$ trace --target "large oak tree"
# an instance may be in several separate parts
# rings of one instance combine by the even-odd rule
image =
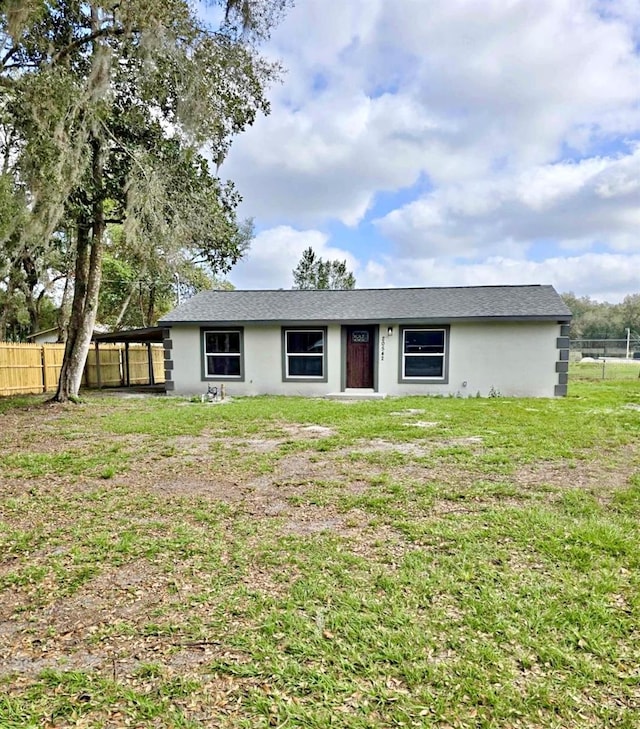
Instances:
[[[0,4],[0,110],[14,140],[7,157],[11,161],[13,187],[24,195],[25,221],[3,238],[22,252],[63,240],[74,284],[65,355],[56,398],[63,401],[77,395],[96,316],[108,226],[118,222],[128,247],[148,262],[159,256],[167,260],[185,250],[208,265],[213,273],[224,272],[238,259],[247,243],[246,228],[235,218],[239,197],[232,184],[218,181],[202,154],[219,164],[227,153],[232,137],[269,109],[264,90],[280,69],[259,56],[255,44],[266,36],[288,0],[219,0],[209,3],[220,18],[214,29],[205,23],[188,0],[6,0]]]

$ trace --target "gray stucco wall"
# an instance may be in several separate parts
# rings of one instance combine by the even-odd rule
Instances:
[[[492,391],[508,396],[551,397],[558,393],[559,375],[558,370],[560,325],[553,322],[451,323],[449,337],[448,382],[399,383],[399,370],[401,334],[397,324],[380,322],[376,357],[377,361],[378,391],[390,395],[426,394],[439,395],[486,396]],[[205,381],[202,375],[201,326],[182,325],[172,327],[170,332],[173,390],[176,394],[189,395],[205,393],[208,385],[224,383],[229,396],[271,394],[321,396],[341,391],[344,356],[340,325],[328,325],[326,347],[327,363],[326,382],[282,382],[282,331],[279,325],[244,325],[244,381],[219,378]],[[387,334],[390,326],[393,334]]]

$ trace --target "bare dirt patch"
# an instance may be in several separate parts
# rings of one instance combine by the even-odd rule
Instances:
[[[237,440],[232,442],[232,445],[258,453],[265,453],[275,451],[281,446],[284,441],[273,439],[267,439],[253,438],[246,440]]]
[[[155,569],[146,562],[138,562],[101,572],[73,595],[60,598],[42,607],[33,606],[26,617],[13,613],[9,604],[0,613],[4,632],[12,632],[11,639],[0,653],[3,671],[37,672],[44,667],[60,666],[80,668],[95,668],[103,665],[114,654],[113,645],[109,651],[96,639],[100,632],[120,621],[139,625],[148,619],[154,607],[162,604],[171,577]]]
[[[342,451],[343,454],[392,453],[398,453],[410,456],[419,457],[429,456],[435,449],[459,446],[478,446],[482,444],[483,440],[481,436],[468,436],[437,439],[430,439],[426,441],[390,441],[379,439],[357,442],[347,451]],[[434,427],[429,423],[423,427]]]
[[[482,436],[467,436],[463,437],[458,437],[445,439],[439,441],[439,446],[454,446],[477,445],[482,444],[484,440]]]
[[[304,496],[310,490],[316,488],[319,482],[339,483],[346,477],[331,459],[319,459],[315,453],[311,458],[309,453],[296,453],[282,458],[276,464],[273,473],[246,480],[243,485],[243,508],[252,515],[285,516],[293,512],[289,499]]]
[[[393,411],[389,413],[392,416],[402,416],[404,417],[414,415],[422,414],[427,411],[424,409],[407,408],[399,411]]]
[[[172,495],[197,495],[216,500],[233,503],[238,502],[243,499],[246,494],[247,489],[236,481],[222,477],[209,478],[211,479],[193,478],[163,479],[157,480],[152,489],[159,493],[164,493]]]
[[[546,485],[561,489],[579,489],[603,494],[608,494],[627,485],[630,477],[637,471],[638,465],[634,457],[629,460],[617,461],[613,464],[604,465],[596,461],[554,462],[539,462],[522,467],[514,474],[513,479],[518,485],[528,489]]]
[[[283,532],[292,534],[305,535],[329,531],[335,534],[345,534],[344,519],[336,517],[332,518],[328,518],[323,514],[313,517],[307,511],[302,518],[287,520],[283,528]]]
[[[360,453],[399,453],[412,456],[424,456],[428,454],[432,448],[431,444],[422,444],[410,442],[395,442],[377,439],[355,443],[348,451],[343,451],[343,453],[355,454]]]
[[[312,425],[287,424],[281,426],[282,430],[283,430],[293,437],[317,439],[318,438],[329,437],[335,435],[335,430],[329,427],[318,425]]]
[[[418,420],[414,421],[407,421],[402,424],[408,427],[427,428],[431,428],[438,427],[441,423],[434,421],[423,421]]]

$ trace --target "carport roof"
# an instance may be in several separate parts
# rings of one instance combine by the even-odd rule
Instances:
[[[92,341],[103,343],[162,343],[163,339],[163,327],[157,326],[152,327],[124,330],[106,333],[93,333]]]

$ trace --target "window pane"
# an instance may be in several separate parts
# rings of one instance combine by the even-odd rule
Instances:
[[[323,331],[286,331],[287,353],[314,353],[323,354],[323,344],[324,335]]]
[[[444,353],[444,331],[440,330],[405,330],[404,337],[404,352],[408,354],[419,353],[431,354],[440,353]]]
[[[228,332],[207,332],[205,336],[205,346],[207,354],[214,353],[240,353],[240,332],[236,331]]]
[[[240,376],[240,356],[215,356],[207,355],[207,375],[212,376]]]
[[[443,377],[443,368],[444,358],[439,356],[410,356],[405,358],[405,370],[404,375],[406,378],[419,377]]]
[[[323,377],[323,359],[321,356],[315,357],[303,356],[290,356],[288,359],[288,376],[295,377]]]

